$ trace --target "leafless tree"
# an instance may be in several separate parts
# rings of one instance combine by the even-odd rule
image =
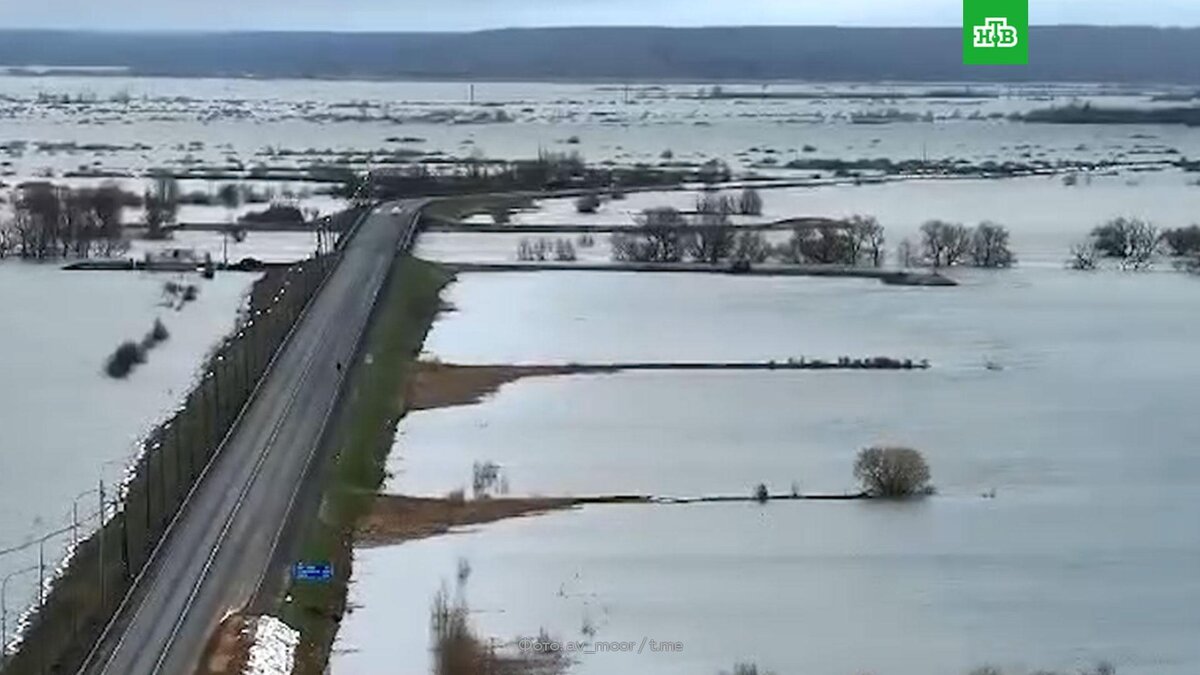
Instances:
[[[687,239],[688,253],[695,261],[716,264],[729,257],[735,246],[735,231],[726,212],[711,213],[701,212],[696,219],[696,223]]]
[[[545,238],[522,238],[518,243],[517,253],[516,256],[519,261],[530,262],[543,262],[549,260],[553,252],[552,246]]]
[[[732,256],[734,260],[754,264],[764,263],[771,255],[771,247],[763,233],[756,231],[744,231],[737,235]]]
[[[753,216],[761,216],[763,212],[763,200],[760,193],[754,188],[746,187],[740,194],[737,200],[737,212],[742,215]]]
[[[178,211],[179,201],[179,188],[175,177],[163,174],[155,175],[152,187],[145,195],[145,220],[147,228],[147,237],[153,239],[160,239],[166,237],[165,226],[174,222]]]
[[[970,230],[961,224],[935,220],[931,220],[922,225],[921,230],[922,240],[922,256],[929,265],[936,268],[953,266],[960,263],[969,251],[971,244],[971,235]]]
[[[1123,267],[1139,269],[1149,267],[1158,251],[1162,241],[1162,234],[1155,226],[1144,220],[1120,217],[1112,220],[1092,230],[1091,237],[1095,248],[1106,257],[1119,259]]]
[[[1087,271],[1096,270],[1098,263],[1099,253],[1093,241],[1089,240],[1072,246],[1067,264],[1070,269],[1082,271]]]
[[[885,253],[883,248],[885,243],[884,229],[874,217],[868,216],[855,215],[847,220],[847,229],[850,249],[847,253],[848,259],[852,259],[856,265],[865,263],[875,267],[882,267]]]
[[[990,221],[985,221],[977,226],[972,232],[970,256],[972,264],[977,267],[990,268],[1008,267],[1016,263],[1016,258],[1009,247],[1009,231],[1001,225]]]
[[[554,246],[554,260],[562,262],[573,262],[577,260],[577,254],[574,246],[570,239],[564,238],[555,239]]]
[[[100,232],[98,255],[108,257],[125,252],[128,248],[128,243],[124,236],[123,229],[123,214],[125,203],[125,196],[117,185],[113,183],[104,183],[92,195],[92,207]]]
[[[931,475],[928,465],[922,455],[914,449],[902,447],[870,447],[860,451],[854,469],[854,474],[865,492],[875,497],[895,498],[911,496],[928,491]]]
[[[780,249],[781,256],[785,262],[796,264],[839,264],[848,265],[853,264],[854,244],[846,226],[829,224],[811,228],[796,228],[788,242]]]
[[[1172,255],[1182,257],[1200,254],[1200,225],[1194,225],[1164,231],[1163,240],[1169,248]]]
[[[680,262],[688,248],[687,221],[678,210],[668,207],[646,209],[636,220],[640,227],[641,234],[645,237],[648,244],[649,262]]]
[[[730,196],[713,191],[705,191],[698,196],[696,202],[696,212],[700,215],[722,215],[727,216],[733,213],[737,212],[738,206],[735,200]]]
[[[905,268],[910,268],[915,267],[919,259],[916,248],[911,239],[905,238],[897,246],[896,254],[899,264]]]

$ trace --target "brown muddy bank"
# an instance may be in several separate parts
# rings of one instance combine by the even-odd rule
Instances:
[[[928,361],[885,357],[854,358],[842,357],[833,361],[814,359],[789,359],[778,361],[747,362],[670,362],[543,365],[464,365],[427,361],[419,364],[407,394],[408,410],[425,410],[475,404],[494,394],[504,385],[524,378],[587,374],[610,374],[633,371],[783,371],[814,370],[925,370],[931,367]]]
[[[507,519],[538,514],[592,504],[617,504],[650,503],[650,498],[634,495],[625,496],[619,495],[586,498],[554,497],[489,498],[469,500],[453,496],[445,498],[423,498],[398,495],[377,495],[370,512],[359,520],[354,540],[357,546],[375,546],[388,545],[445,534],[457,527],[485,524]]]

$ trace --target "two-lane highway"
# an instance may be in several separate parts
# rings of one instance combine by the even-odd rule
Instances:
[[[318,447],[323,430],[337,403],[343,370],[336,367],[351,361],[398,250],[412,246],[422,201],[384,205],[368,216],[343,252],[342,259],[310,305],[214,461],[183,508],[154,557],[81,671],[88,675],[183,675],[193,670],[203,652],[207,638],[223,616],[248,604],[268,573],[281,533],[293,511],[298,491]]]

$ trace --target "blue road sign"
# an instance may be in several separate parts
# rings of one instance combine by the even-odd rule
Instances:
[[[298,562],[293,565],[292,574],[294,580],[304,582],[316,582],[321,583],[330,581],[333,576],[333,569],[332,564],[325,562]]]

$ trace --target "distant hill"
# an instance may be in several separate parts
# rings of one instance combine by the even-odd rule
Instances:
[[[0,64],[12,66],[119,66],[139,75],[367,78],[587,80],[630,81],[644,80],[989,81],[1200,83],[1200,29],[1059,26],[1032,28],[1030,66],[966,67],[961,64],[960,32],[954,28],[749,27],[712,28],[619,27],[510,29],[465,33],[110,33],[0,30]]]

